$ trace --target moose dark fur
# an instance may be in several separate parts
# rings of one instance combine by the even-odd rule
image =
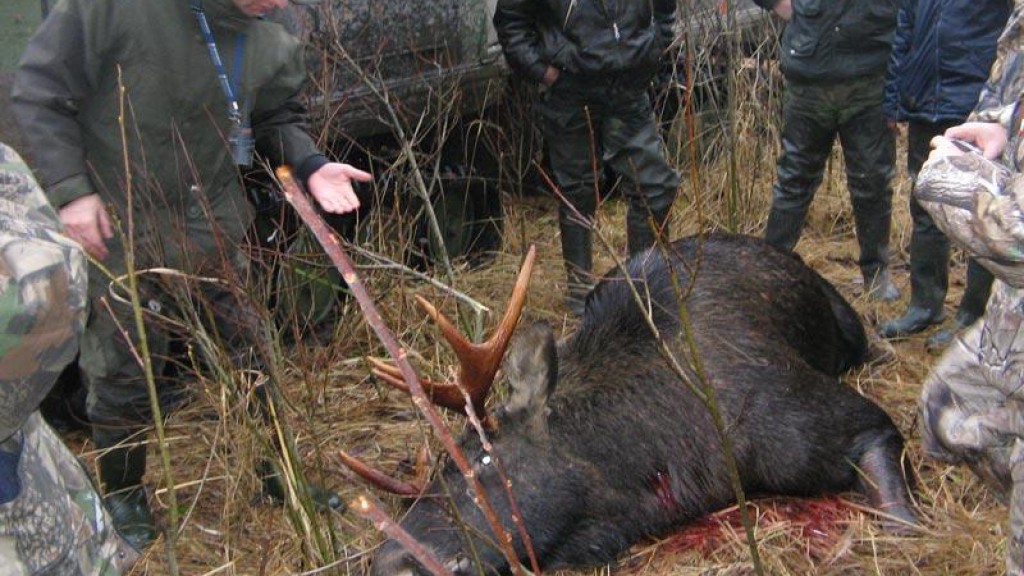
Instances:
[[[504,366],[513,394],[498,413],[491,454],[485,453],[476,432],[468,433],[460,444],[512,536],[521,561],[529,568],[529,558],[514,524],[499,467],[507,477],[539,563],[544,568],[593,565],[608,562],[637,540],[666,531],[735,502],[719,435],[705,406],[670,367],[621,273],[605,277],[589,296],[579,330],[556,344],[550,327],[537,323],[516,335]],[[749,236],[717,234],[681,239],[670,246],[668,260],[655,250],[631,259],[627,267],[661,334],[691,379],[697,377],[678,311],[684,301],[697,360],[712,385],[731,437],[746,494],[808,496],[859,488],[875,507],[904,520],[914,521],[902,464],[903,439],[886,412],[841,382],[840,373],[865,361],[868,345],[859,316],[829,283],[793,255],[780,252]],[[450,462],[402,521],[402,526],[457,574],[508,573],[509,567],[461,474]],[[396,541],[388,541],[375,556],[372,573],[383,576],[425,573]]]

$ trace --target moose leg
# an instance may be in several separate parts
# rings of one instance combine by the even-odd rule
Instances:
[[[917,524],[916,515],[913,510],[908,486],[914,482],[912,472],[903,457],[903,441],[897,434],[892,432],[874,433],[878,435],[868,446],[856,464],[860,474],[859,488],[867,497],[871,506],[886,514],[912,524]]]

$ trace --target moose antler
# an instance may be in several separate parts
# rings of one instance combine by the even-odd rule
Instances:
[[[515,284],[508,307],[500,323],[490,338],[484,343],[473,343],[463,336],[448,318],[423,297],[416,296],[417,303],[437,325],[459,359],[460,369],[455,382],[438,382],[420,377],[420,382],[427,395],[436,405],[461,413],[465,411],[466,397],[471,402],[473,410],[488,426],[493,427],[494,421],[487,415],[485,404],[494,379],[524,306],[529,282],[536,256],[536,248],[531,246],[525,258]],[[408,387],[397,367],[374,358],[370,358],[374,374],[393,387],[408,392]]]
[[[422,297],[416,296],[418,304],[438,326],[443,336],[452,347],[460,363],[460,369],[456,382],[438,382],[420,377],[420,382],[427,396],[437,405],[458,412],[464,412],[467,398],[488,429],[494,429],[496,423],[486,412],[485,403],[500,364],[524,307],[530,278],[536,258],[536,248],[531,246],[520,269],[506,312],[494,333],[485,343],[474,344],[463,336],[448,318]],[[342,450],[338,456],[347,467],[372,485],[382,490],[404,496],[419,496],[425,486],[427,477],[426,452],[421,450],[417,460],[417,478],[411,483],[397,480],[373,468]],[[390,385],[404,391],[410,391],[398,367],[371,356],[372,372]]]

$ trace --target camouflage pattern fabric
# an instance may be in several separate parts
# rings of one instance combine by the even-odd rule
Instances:
[[[0,144],[0,440],[9,437],[38,406],[62,370],[75,357],[84,320],[86,277],[85,261],[79,247],[60,233],[57,216],[20,157],[9,147]]]
[[[116,532],[99,495],[82,466],[36,411],[30,417],[19,433],[21,457],[17,472],[23,490],[14,500],[0,506],[0,576],[51,574],[57,576],[91,575],[110,576],[126,573],[139,556]]]
[[[74,358],[84,323],[86,284],[85,260],[80,248],[60,234],[58,217],[17,153],[0,143],[0,457],[0,576],[32,574],[74,575],[79,574],[117,575],[130,567],[138,555],[117,535],[85,470],[38,413],[37,407],[64,367]]]
[[[1024,139],[1020,135],[1020,101],[1024,92],[1024,2],[1019,0],[999,42],[997,61],[971,120],[995,122],[1006,127],[1011,138],[1001,162],[991,162],[976,154],[948,157],[924,163],[913,194],[945,234],[970,252],[997,277],[983,318],[954,341],[927,377],[920,398],[925,452],[934,458],[966,464],[1009,505],[1009,532],[1006,563],[1007,574],[1024,575],[1024,173]]]

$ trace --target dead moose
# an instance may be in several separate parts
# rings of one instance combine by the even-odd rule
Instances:
[[[509,402],[487,417],[491,450],[486,452],[476,431],[468,431],[460,445],[510,536],[521,563],[529,568],[531,551],[541,568],[594,565],[610,561],[638,539],[660,534],[735,502],[720,438],[705,405],[671,367],[663,350],[670,350],[690,380],[711,383],[730,437],[746,494],[809,496],[857,488],[875,508],[903,521],[914,522],[902,461],[903,439],[886,412],[839,380],[840,373],[865,361],[868,345],[859,316],[828,282],[795,256],[778,251],[749,236],[715,234],[678,240],[664,251],[651,251],[629,260],[627,271],[637,291],[617,272],[605,277],[589,296],[578,330],[556,343],[551,327],[539,322],[517,333],[503,367],[511,390]],[[511,569],[461,472],[449,461],[400,524],[455,574],[506,573]],[[503,350],[489,350],[490,364],[482,367],[467,359],[471,345],[427,305],[462,361],[460,378],[480,411]],[[385,576],[428,574],[398,542],[389,541],[375,554],[371,573]],[[526,282],[520,282],[499,332],[510,332],[522,308]],[[433,384],[436,403],[462,411],[462,393],[445,396],[443,388]],[[394,369],[380,368],[378,374],[396,381]]]

